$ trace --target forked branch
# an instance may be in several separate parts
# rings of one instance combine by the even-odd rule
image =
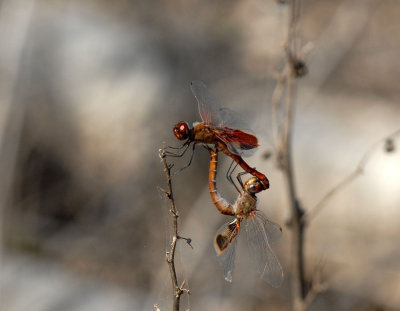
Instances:
[[[325,194],[322,198],[308,213],[303,216],[305,222],[310,222],[326,205],[328,201],[338,193],[362,174],[366,166],[369,162],[374,151],[379,147],[386,143],[386,148],[387,152],[391,152],[394,150],[393,139],[400,135],[400,129],[397,130],[373,143],[365,152],[360,159],[356,167],[352,172]]]
[[[284,67],[279,76],[272,100],[272,107],[273,111],[275,144],[278,155],[278,164],[284,175],[287,187],[290,205],[290,218],[289,223],[291,231],[291,258],[292,262],[291,277],[291,281],[293,310],[298,311],[306,309],[306,302],[305,298],[307,295],[304,277],[304,236],[305,224],[302,220],[304,211],[298,199],[295,181],[292,154],[292,130],[294,115],[296,95],[296,78],[300,77],[305,74],[305,64],[301,66],[302,70],[299,70],[297,29],[300,16],[300,12],[301,0],[292,0],[288,2],[288,28],[286,40],[284,45],[286,58]],[[283,113],[283,123],[281,127],[280,125],[278,114],[279,104]]]
[[[301,77],[307,73],[307,68],[299,56],[299,48],[298,27],[301,15],[301,0],[287,0],[278,2],[287,4],[288,12],[288,22],[286,39],[284,43],[285,53],[285,64],[278,77],[277,82],[272,98],[272,112],[273,126],[278,165],[285,177],[290,205],[290,216],[289,225],[291,229],[291,247],[292,251],[291,258],[292,270],[291,281],[293,310],[298,311],[306,310],[317,294],[326,289],[326,284],[320,281],[318,276],[314,276],[311,288],[306,287],[304,272],[304,233],[309,223],[334,195],[361,175],[376,148],[386,141],[386,149],[388,153],[395,149],[393,142],[394,137],[400,135],[400,129],[385,137],[374,144],[363,155],[354,171],[352,172],[324,196],[318,204],[306,214],[298,199],[292,157],[292,130],[295,106],[297,78]]]
[[[166,253],[166,259],[169,269],[172,283],[173,295],[173,311],[179,311],[180,305],[180,300],[181,296],[185,291],[190,295],[190,291],[184,287],[186,282],[184,280],[180,286],[178,283],[175,265],[175,254],[177,242],[180,237],[178,231],[178,218],[179,216],[175,205],[173,193],[172,188],[171,169],[173,165],[167,163],[165,149],[164,145],[163,148],[159,150],[159,155],[163,164],[166,177],[167,185],[167,190],[161,189],[165,195],[169,199],[170,207],[169,212],[171,213],[173,220],[173,229],[170,248]],[[185,239],[190,246],[190,239]]]

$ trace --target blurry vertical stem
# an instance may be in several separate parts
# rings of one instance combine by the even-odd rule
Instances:
[[[304,212],[298,201],[295,184],[292,157],[292,129],[294,109],[294,103],[296,87],[294,75],[290,69],[287,79],[287,92],[285,118],[285,127],[284,129],[282,157],[281,161],[288,190],[290,201],[290,213],[291,243],[292,276],[292,287],[293,309],[296,311],[303,310],[303,303],[305,295],[304,280],[304,255],[303,251],[304,239],[304,222],[302,221]]]
[[[169,165],[166,160],[165,149],[163,148],[159,150],[159,155],[162,161],[164,167],[164,171],[166,175],[167,185],[168,189],[163,191],[168,199],[170,203],[170,207],[169,211],[173,218],[173,228],[172,239],[169,251],[166,252],[166,259],[169,269],[172,283],[173,295],[173,311],[179,311],[180,304],[180,300],[181,296],[185,291],[189,293],[190,292],[184,288],[184,281],[179,287],[178,283],[175,266],[175,257],[176,245],[179,238],[178,229],[178,218],[179,216],[175,204],[172,189],[172,182],[170,172],[172,165]]]
[[[0,144],[0,251],[0,261],[2,258],[2,244],[3,240],[5,211],[15,177],[15,171],[25,119],[27,101],[22,99],[21,79],[30,79],[31,70],[29,68],[31,62],[26,60],[30,52],[28,38],[34,23],[36,0],[8,0],[0,2],[0,29],[9,29],[9,31],[0,31],[0,42],[8,42],[2,46],[2,69],[0,73],[0,78],[2,82],[1,89]],[[10,38],[11,33],[12,41]]]
[[[292,286],[292,296],[293,310],[297,311],[302,310],[306,307],[304,302],[306,294],[305,290],[304,273],[304,222],[302,221],[304,212],[297,198],[292,158],[292,129],[294,117],[294,113],[296,93],[296,82],[297,74],[294,67],[297,60],[297,53],[296,30],[300,13],[300,0],[291,0],[289,3],[289,21],[286,45],[286,70],[283,71],[286,73],[286,97],[284,115],[284,125],[281,139],[280,162],[286,181],[290,203],[290,222],[291,234]]]

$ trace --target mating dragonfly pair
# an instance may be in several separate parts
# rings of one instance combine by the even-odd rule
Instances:
[[[180,148],[171,148],[180,151],[176,152],[168,151],[168,156],[181,157],[187,151],[189,146],[193,143],[192,152],[189,162],[181,170],[189,166],[192,160],[196,143],[206,145],[211,157],[209,172],[209,189],[212,200],[219,212],[225,215],[230,215],[236,218],[232,221],[222,226],[216,235],[214,241],[214,246],[226,280],[231,282],[234,265],[237,239],[242,223],[245,221],[250,255],[254,260],[254,264],[259,273],[261,278],[275,287],[279,287],[283,280],[283,271],[279,262],[269,245],[281,237],[282,228],[267,218],[261,211],[257,210],[257,201],[256,194],[269,188],[269,182],[266,176],[250,166],[243,160],[242,156],[250,156],[258,145],[258,140],[244,120],[235,112],[227,108],[221,108],[215,95],[200,81],[192,81],[191,90],[198,103],[199,112],[202,122],[195,122],[191,128],[188,123],[183,121],[176,124],[173,130],[175,136],[184,142]],[[218,152],[222,152],[231,158],[237,163],[235,167],[230,166],[226,175],[227,179],[234,185],[239,194],[236,202],[232,205],[225,200],[217,190],[216,183]],[[232,174],[238,164],[245,171],[236,175],[240,188],[233,182]],[[244,184],[240,176],[249,172],[253,177],[249,178]]]

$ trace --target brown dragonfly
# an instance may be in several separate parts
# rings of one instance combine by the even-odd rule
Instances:
[[[171,149],[181,149],[182,151],[177,153],[169,152],[168,155],[180,157],[185,153],[191,143],[193,143],[193,151],[188,164],[181,169],[183,169],[189,166],[192,160],[195,147],[197,143],[212,145],[219,151],[230,157],[247,172],[256,177],[260,180],[263,189],[269,189],[269,181],[265,175],[250,166],[243,160],[242,156],[250,156],[258,145],[258,140],[246,122],[235,112],[227,108],[221,108],[218,100],[215,95],[211,92],[203,82],[194,80],[191,84],[191,90],[198,103],[199,112],[202,122],[195,122],[191,128],[186,121],[181,121],[174,126],[173,133],[180,140],[186,141],[181,147]],[[228,179],[233,183],[231,176],[227,174]]]
[[[280,287],[283,280],[283,270],[277,258],[271,248],[270,243],[276,242],[280,237],[282,233],[282,228],[277,224],[269,220],[261,211],[257,210],[257,201],[256,194],[263,190],[263,186],[260,180],[256,177],[251,177],[243,184],[241,177],[241,172],[238,176],[238,180],[242,188],[241,192],[233,206],[229,203],[221,196],[216,187],[216,180],[218,157],[218,152],[210,149],[211,158],[209,172],[209,191],[213,202],[217,208],[222,214],[235,216],[234,220],[223,225],[218,231],[214,239],[214,245],[217,255],[218,260],[222,267],[225,280],[231,282],[234,267],[237,239],[244,221],[247,234],[247,238],[250,252],[250,256],[254,259],[254,266],[262,279],[274,287]]]

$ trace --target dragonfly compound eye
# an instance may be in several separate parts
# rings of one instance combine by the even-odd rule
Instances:
[[[182,122],[177,123],[174,127],[173,132],[176,137],[180,140],[185,140],[189,138],[189,126],[187,122],[182,121]]]

